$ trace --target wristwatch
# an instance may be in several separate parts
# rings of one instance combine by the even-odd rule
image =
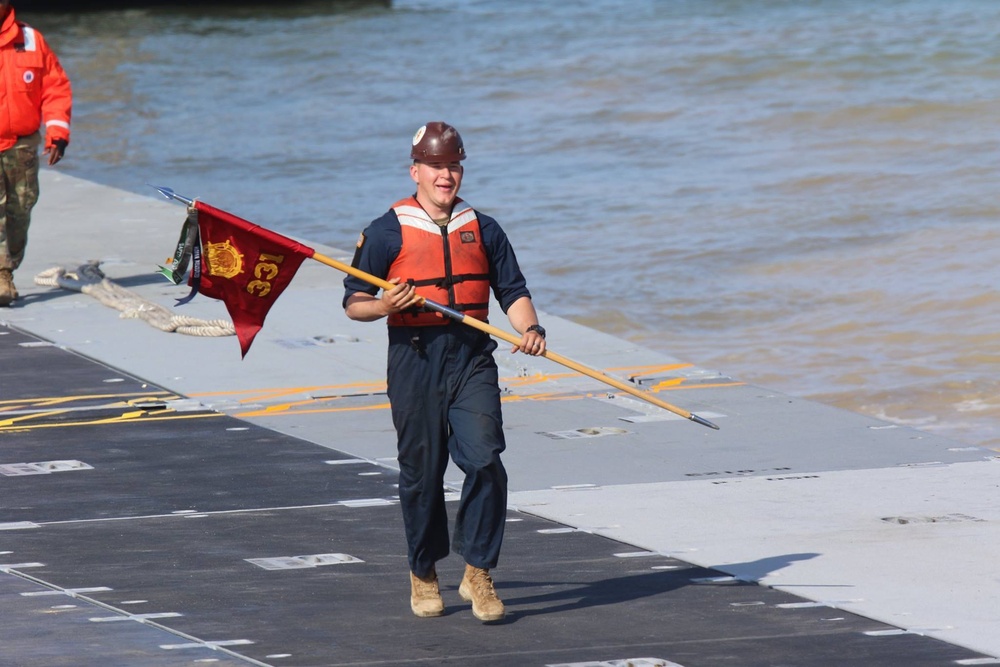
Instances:
[[[546,337],[546,331],[540,324],[535,324],[530,326],[526,329],[526,333],[529,332],[537,332],[544,340]]]

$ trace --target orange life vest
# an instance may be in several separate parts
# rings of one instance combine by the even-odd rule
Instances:
[[[0,28],[0,110],[0,150],[6,150],[13,146],[19,137],[34,134],[44,123],[47,147],[56,139],[70,140],[71,97],[70,83],[57,58],[40,33],[29,26],[15,20],[14,10],[10,9]]]
[[[487,320],[490,294],[489,264],[475,211],[462,200],[456,201],[451,219],[445,227],[436,224],[414,198],[410,197],[392,205],[401,226],[402,244],[400,253],[390,266],[389,275],[413,283],[419,295],[480,320]],[[438,313],[421,309],[413,309],[390,315],[387,322],[391,326],[430,326],[447,324],[450,320]]]

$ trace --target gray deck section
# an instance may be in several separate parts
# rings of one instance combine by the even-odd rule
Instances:
[[[752,386],[550,316],[544,318],[552,349],[581,362],[656,389],[660,398],[702,414],[723,427],[713,432],[553,364],[500,351],[512,508],[497,586],[512,615],[499,629],[478,625],[454,595],[460,563],[442,562],[449,614],[440,620],[414,619],[407,608],[405,550],[393,495],[395,444],[384,391],[385,327],[350,322],[341,314],[341,274],[308,261],[273,310],[247,358],[241,361],[235,337],[205,338],[164,332],[87,294],[30,283],[36,273],[100,259],[104,273],[144,302],[169,306],[186,292],[153,273],[172,252],[185,211],[179,206],[46,171],[26,262],[16,277],[23,299],[0,313],[1,332],[0,437],[4,466],[64,462],[38,474],[0,476],[5,501],[0,521],[0,606],[20,620],[0,632],[21,664],[194,664],[208,658],[227,664],[598,664],[645,656],[682,665],[1000,664],[1000,586],[993,557],[999,544],[996,453]],[[363,560],[271,571],[246,559],[345,554]],[[204,318],[227,317],[223,305],[201,296],[177,312]],[[141,622],[91,621],[104,614]],[[326,254],[347,260],[348,252],[316,247]]]

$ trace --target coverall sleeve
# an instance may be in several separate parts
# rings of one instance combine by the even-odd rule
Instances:
[[[49,47],[43,37],[39,35],[40,46],[44,59],[41,106],[42,121],[45,128],[46,147],[51,147],[56,139],[62,139],[69,142],[70,136],[70,124],[72,109],[72,97],[70,80],[61,65],[56,55]]]
[[[389,211],[386,215],[372,222],[364,231],[359,238],[352,263],[353,267],[382,279],[391,278],[387,274],[392,263],[399,252],[402,242],[398,222],[393,212]],[[346,309],[348,298],[359,291],[375,296],[380,288],[348,274],[344,279],[345,294],[341,305]]]
[[[487,249],[490,261],[490,280],[494,295],[505,314],[512,303],[524,296],[531,296],[526,284],[526,280],[521,270],[513,248],[507,236],[495,219],[478,213],[484,245]]]

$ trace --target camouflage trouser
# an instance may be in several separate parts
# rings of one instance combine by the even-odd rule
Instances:
[[[37,132],[31,135],[19,138],[15,145],[0,154],[0,169],[2,169],[2,182],[0,186],[0,248],[0,269],[16,269],[23,260],[27,243],[31,211],[39,197],[39,185],[38,181],[40,133]]]

